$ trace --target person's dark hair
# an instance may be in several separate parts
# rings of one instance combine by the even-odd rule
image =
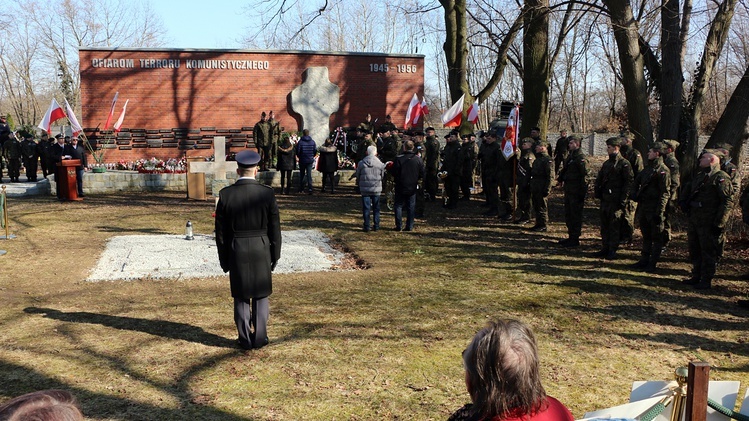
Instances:
[[[413,151],[414,149],[414,142],[410,140],[408,140],[403,143],[403,147],[405,151]]]
[[[310,132],[309,133],[309,129],[303,129],[303,134],[304,136],[308,136]]]
[[[467,374],[467,383],[473,404],[473,411],[483,419],[490,419],[494,417],[519,417],[539,412],[546,399],[546,393],[540,381],[538,356],[535,338],[531,330],[520,321],[511,319],[501,319],[490,323],[476,334],[462,356]]]
[[[25,420],[34,421],[81,421],[84,419],[77,402],[75,398],[70,392],[63,390],[44,390],[25,394],[12,399],[4,404],[0,405],[0,420],[15,421]]]

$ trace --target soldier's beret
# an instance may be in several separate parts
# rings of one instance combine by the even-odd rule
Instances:
[[[435,130],[434,127],[430,127],[432,126],[428,127],[424,130],[427,131],[433,131]]]
[[[236,154],[235,158],[237,163],[239,167],[244,168],[248,168],[256,166],[260,162],[261,158],[257,152],[250,150],[244,150]]]
[[[663,143],[664,143],[673,150],[676,150],[678,147],[680,143],[677,141],[673,139],[663,139]]]
[[[486,137],[492,137],[496,138],[497,136],[497,135],[496,131],[488,131],[484,133],[485,138]]]
[[[540,132],[541,131],[539,127],[532,127],[531,129],[532,131],[536,131]]]
[[[415,131],[414,134],[416,136],[424,136],[424,132],[422,131]]]
[[[618,137],[611,137],[606,140],[606,145],[609,146],[621,146],[621,139]]]
[[[666,145],[662,142],[656,141],[651,144],[649,148],[650,149],[659,153],[662,155],[667,152],[666,151]]]
[[[723,149],[730,152],[733,146],[727,143],[720,143],[716,145],[717,150],[718,149]]]
[[[719,158],[720,159],[725,159],[726,157],[724,153],[720,150],[716,149],[705,149],[704,148],[703,153],[708,153],[713,155]]]
[[[573,135],[568,136],[567,140],[569,141],[574,140],[578,142],[579,144],[581,141],[581,140],[580,136],[576,135],[573,134]]]
[[[629,140],[634,140],[635,136],[634,133],[633,133],[628,130],[624,130],[620,132],[620,137]]]
[[[463,134],[459,137],[462,139],[467,139],[471,136],[468,134]]]
[[[529,137],[526,137],[521,140],[521,144],[528,143],[533,143],[535,142],[533,138]]]
[[[538,141],[540,142],[536,142],[535,145],[537,147],[541,146],[542,147],[548,148],[549,144],[548,142],[544,141]]]
[[[445,139],[449,139],[451,137],[451,133],[450,135],[449,133],[444,136]]]
[[[448,134],[453,135],[460,137],[460,132],[457,130],[453,130]]]

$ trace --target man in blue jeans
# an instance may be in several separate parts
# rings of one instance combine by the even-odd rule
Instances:
[[[402,227],[402,211],[405,203],[407,212],[407,217],[405,231],[412,231],[414,227],[416,196],[418,188],[418,181],[424,177],[424,164],[421,158],[415,152],[415,147],[413,141],[407,140],[403,146],[404,150],[403,154],[397,156],[395,161],[391,170],[394,177],[395,185],[395,231],[401,231]]]
[[[300,171],[299,178],[299,192],[301,193],[304,189],[306,183],[308,190],[308,194],[312,194],[312,176],[311,174],[315,158],[317,154],[317,146],[314,140],[309,135],[309,129],[303,129],[303,136],[297,144],[296,147],[296,155],[298,158]]]
[[[370,232],[370,216],[372,216],[374,224],[371,230],[375,231],[379,230],[380,220],[380,198],[382,191],[382,183],[385,172],[385,165],[376,157],[377,151],[376,146],[368,146],[366,150],[366,155],[357,165],[356,172],[357,184],[362,197],[363,227],[364,232]]]

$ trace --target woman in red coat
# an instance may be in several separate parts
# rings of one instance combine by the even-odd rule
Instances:
[[[477,333],[463,354],[467,388],[473,403],[466,405],[451,416],[448,421],[574,421],[570,411],[556,399],[547,396],[540,382],[539,365],[536,342],[532,331],[520,321],[509,319],[501,319],[490,323],[483,329]]]

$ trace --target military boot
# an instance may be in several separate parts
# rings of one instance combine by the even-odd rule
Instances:
[[[632,268],[635,269],[643,269],[649,266],[650,262],[647,258],[642,258],[635,263],[629,266]]]
[[[711,288],[711,284],[712,278],[701,278],[698,283],[694,285],[694,289],[699,290],[704,290],[709,289]]]

